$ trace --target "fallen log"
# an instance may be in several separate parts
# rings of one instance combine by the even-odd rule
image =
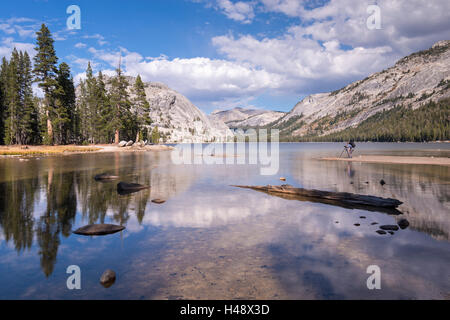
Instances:
[[[274,186],[270,185],[264,186],[248,186],[234,185],[234,187],[245,188],[263,192],[285,198],[294,200],[320,202],[350,208],[369,208],[370,211],[381,211],[393,214],[398,214],[402,213],[396,210],[390,210],[396,208],[403,203],[397,199],[383,198],[375,196],[356,194],[344,192],[335,192],[316,190],[311,190],[300,188],[296,188],[292,186],[288,185]],[[370,210],[370,208],[385,209],[387,210]]]

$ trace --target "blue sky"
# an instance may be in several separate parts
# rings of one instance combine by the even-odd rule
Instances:
[[[394,64],[397,59],[414,51],[430,47],[436,41],[450,38],[450,2],[437,0],[425,2],[416,0],[378,1],[341,0],[337,1],[305,0],[257,0],[245,1],[223,0],[151,0],[111,1],[18,0],[3,1],[0,16],[0,56],[9,56],[13,47],[33,53],[34,35],[41,23],[47,23],[56,40],[55,45],[60,60],[69,63],[76,81],[82,78],[88,61],[92,62],[95,71],[103,70],[112,74],[120,54],[126,74],[135,75],[139,73],[147,81],[161,81],[185,95],[205,112],[238,106],[288,111],[302,98],[310,94],[335,90],[349,83]],[[66,12],[67,7],[74,4],[81,8],[81,30],[67,30],[66,21],[69,16]],[[367,11],[368,6],[376,3],[380,9],[381,29],[369,29],[366,22],[370,15]]]

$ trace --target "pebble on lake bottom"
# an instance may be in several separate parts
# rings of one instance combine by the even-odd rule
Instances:
[[[109,269],[107,269],[102,275],[100,279],[100,283],[101,283],[103,287],[107,288],[111,287],[114,283],[116,279],[116,275],[114,271]]]

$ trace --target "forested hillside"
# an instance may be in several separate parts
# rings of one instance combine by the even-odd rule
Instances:
[[[450,140],[450,98],[439,101],[438,103],[430,102],[419,108],[414,110],[410,107],[401,106],[373,115],[354,128],[348,128],[342,131],[322,136],[305,136],[299,141],[348,141],[351,139],[358,141],[383,141],[387,142],[408,141],[420,142],[427,141],[443,141]]]

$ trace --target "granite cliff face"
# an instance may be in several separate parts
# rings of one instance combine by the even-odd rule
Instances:
[[[350,84],[345,87],[330,93],[322,93],[310,95],[301,101],[288,113],[277,121],[269,125],[273,128],[279,128],[284,135],[297,136],[302,136],[314,134],[323,135],[356,126],[366,119],[379,112],[385,111],[400,105],[411,106],[415,109],[430,101],[436,101],[450,96],[450,39],[434,44],[430,49],[414,53],[398,61],[394,66],[380,72],[371,75],[365,79]]]
[[[166,135],[166,142],[178,143],[183,142],[213,142],[224,141],[232,139],[233,134],[225,124],[217,119],[211,119],[182,95],[163,84],[154,82],[148,82],[146,86],[145,92],[151,107],[150,116],[153,122],[152,127],[158,126],[158,130]],[[131,80],[130,83],[135,83]]]
[[[274,111],[258,109],[249,109],[237,107],[230,110],[218,111],[213,112],[210,117],[218,120],[225,123],[228,127],[233,128],[248,128],[261,127],[273,122],[285,115],[285,113],[283,112]]]

